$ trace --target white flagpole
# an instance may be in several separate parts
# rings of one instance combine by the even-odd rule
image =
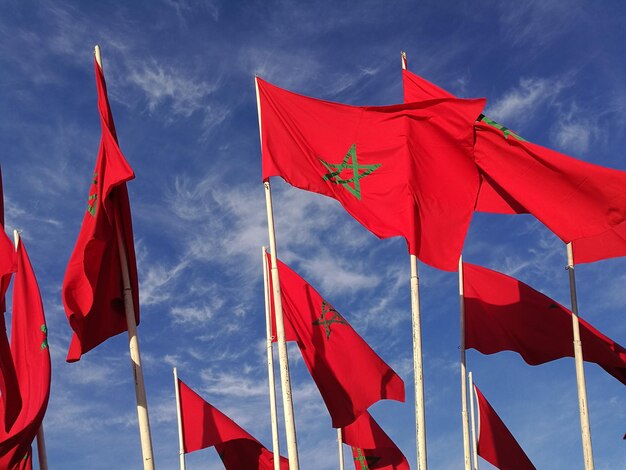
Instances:
[[[176,408],[177,416],[178,429],[179,445],[179,450],[180,470],[185,470],[186,468],[185,458],[184,441],[182,422],[182,415],[180,399],[180,392],[177,373],[177,368],[175,366],[173,370],[175,389]]]
[[[299,470],[299,464],[295,422],[293,410],[292,393],[290,380],[288,356],[285,338],[283,312],[280,285],[277,262],[275,233],[270,183],[268,179],[264,184],[268,225],[269,240],[270,244],[272,290],[274,303],[279,360],[284,416],[289,463],[290,470]],[[262,143],[261,113],[258,84],[255,77],[255,82],[259,123],[259,130]]]
[[[574,351],[577,383],[579,408],[581,427],[585,470],[593,470],[594,466],[588,410],[584,369],[583,362],[583,354],[580,336],[579,323],[579,317],[576,291],[572,242],[567,244],[568,269],[569,275],[571,303]]]
[[[464,466],[465,470],[471,470],[470,444],[467,405],[467,384],[466,363],[465,340],[465,319],[464,296],[463,278],[462,255],[459,259],[459,266],[458,270],[459,278],[460,317],[460,339],[461,361],[461,383],[462,405],[462,425],[463,433],[464,455]]]
[[[468,374],[469,384],[470,408],[471,427],[472,435],[472,443],[473,466],[473,470],[478,470],[479,467],[477,449],[477,434],[475,418],[474,404],[473,381],[472,373],[471,370]]]
[[[343,445],[342,430],[341,428],[337,428],[337,440],[338,444],[339,466],[339,470],[344,470],[344,460]]]
[[[266,328],[266,337],[267,341],[266,345],[267,355],[268,377],[270,404],[271,429],[272,433],[272,441],[274,460],[274,470],[280,470],[280,453],[278,429],[277,411],[275,387],[275,383],[273,357],[273,348],[271,326],[271,314],[268,276],[268,266],[265,246],[262,247],[263,270],[265,308]]]
[[[413,359],[414,365],[415,424],[416,430],[416,441],[418,470],[427,470],[427,457],[425,425],[424,385],[423,380],[422,347],[419,290],[419,282],[417,262],[417,256],[410,254],[410,260],[411,274],[410,278],[412,317]],[[406,54],[401,51],[401,61],[402,69],[406,70]]]
[[[116,223],[116,230],[122,274],[124,293],[124,302],[128,333],[130,354],[134,377],[137,407],[138,420],[142,451],[144,470],[154,470],[154,465],[152,443],[147,404],[147,400],[140,354],[133,300],[132,289],[130,284],[130,280],[124,240],[121,230],[120,225]],[[99,46],[95,45],[95,57],[99,67],[103,70]]]

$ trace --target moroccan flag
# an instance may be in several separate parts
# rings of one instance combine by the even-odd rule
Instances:
[[[274,459],[273,454],[248,433],[228,417],[207,402],[179,379],[178,381],[182,421],[184,448],[185,454],[214,445],[227,470],[274,470]],[[281,457],[280,470],[288,470],[289,466],[287,458]]]
[[[401,236],[406,239],[410,253],[434,267],[450,271],[456,270],[463,243],[471,218],[479,183],[478,172],[471,159],[473,143],[473,123],[483,108],[484,100],[441,99],[383,107],[357,107],[318,100],[288,92],[257,78],[262,140],[262,174],[264,181],[273,176],[280,176],[291,185],[337,199],[356,220],[380,238]]]
[[[405,396],[404,382],[371,348],[356,332],[339,312],[300,276],[279,260],[278,264],[285,329],[286,341],[296,341],[306,365],[321,394],[330,414],[333,427],[337,428],[346,426],[353,422],[374,403],[383,399],[391,399],[404,402]],[[270,279],[270,291],[272,295],[272,318],[274,318],[273,293]],[[271,259],[268,254],[268,262],[271,268]]]
[[[534,470],[535,467],[515,439],[506,426],[476,386],[474,386],[477,398],[479,419],[478,432],[478,455],[496,467],[501,470]]]
[[[520,213],[531,213],[566,243],[572,241],[575,263],[584,263],[626,255],[626,172],[607,168],[581,161],[525,140],[509,129],[482,115],[475,126],[476,137],[474,157],[481,174],[481,184],[476,205],[477,211],[511,214]],[[403,71],[405,98],[413,100],[453,96],[409,71]]]
[[[529,365],[537,365],[564,357],[573,357],[574,353],[572,330],[572,312],[548,297],[516,279],[486,268],[463,262],[465,318],[465,340],[467,348],[473,348],[484,354],[491,354],[506,350],[518,352]],[[583,319],[579,319],[581,340],[584,360],[595,363],[626,385],[626,349],[601,333]]]
[[[393,470],[409,470],[408,462],[400,450],[367,411],[364,411],[353,423],[341,429],[344,442],[352,447],[352,451],[354,463],[357,470],[372,470],[376,469]]]
[[[126,182],[134,178],[134,173],[119,149],[114,125],[106,93],[106,87],[102,70],[95,61],[95,68],[102,135],[85,214],[77,241],[66,270],[62,292],[64,306],[73,334],[67,357],[68,362],[78,361],[82,355],[110,337],[127,330],[124,307],[122,274],[116,230],[120,229],[125,246],[131,284],[136,320],[139,324],[138,285],[131,216]]]
[[[22,240],[17,249],[17,270],[14,281],[13,292],[11,340],[11,349],[23,404],[16,421],[8,432],[0,429],[0,468],[7,469],[20,468],[23,459],[29,454],[32,443],[42,423],[47,407],[50,390],[51,367],[47,338],[47,328],[38,285]]]
[[[17,270],[14,246],[4,230],[4,208],[1,167],[0,169],[0,268],[0,415],[4,430],[10,429],[18,415],[22,405],[18,384],[8,339],[6,333],[6,326],[4,314],[6,310],[5,295],[13,273]]]

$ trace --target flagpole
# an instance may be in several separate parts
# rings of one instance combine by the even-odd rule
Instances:
[[[185,470],[186,468],[185,458],[184,441],[182,422],[182,416],[180,398],[180,393],[177,372],[177,368],[175,366],[173,370],[175,389],[175,394],[176,406],[178,429],[179,446],[179,450],[180,470]]]
[[[265,309],[266,327],[266,337],[267,341],[266,346],[267,354],[268,376],[270,408],[273,453],[274,457],[274,470],[280,470],[280,453],[278,427],[274,372],[273,355],[273,348],[271,326],[270,304],[268,266],[265,246],[262,247],[263,272]]]
[[[130,354],[134,377],[137,407],[138,420],[142,451],[144,470],[154,470],[154,464],[151,433],[148,412],[146,392],[144,383],[143,372],[141,361],[134,308],[132,288],[130,282],[129,272],[124,239],[122,235],[120,224],[118,222],[116,229],[123,283],[124,301],[125,312],[128,332]],[[99,45],[95,45],[95,57],[99,67],[103,70]],[[119,220],[119,211],[116,215]]]
[[[471,427],[472,439],[472,444],[473,466],[473,470],[478,470],[479,466],[478,460],[477,447],[476,427],[474,405],[473,380],[472,373],[471,370],[468,374],[469,384],[470,408]]]
[[[342,432],[342,428],[337,428],[337,440],[338,444],[339,466],[339,470],[344,470],[344,462],[343,443]]]
[[[567,243],[568,270],[569,274],[572,318],[574,352],[578,394],[579,408],[581,427],[585,470],[593,470],[594,466],[588,410],[582,348],[580,336],[578,306],[577,301],[572,243]]]
[[[268,178],[264,183],[270,247],[272,289],[276,322],[276,328],[279,358],[279,363],[284,416],[289,463],[290,470],[299,470],[299,464],[295,422],[293,410],[292,393],[290,381],[289,366],[285,335],[280,283],[277,264],[276,245],[272,204],[270,183]],[[261,113],[258,84],[255,77],[255,82],[259,123],[259,130],[262,143]]]
[[[44,435],[43,424],[41,424],[36,436],[38,454],[39,468],[41,470],[48,470],[47,455]]]
[[[422,347],[420,310],[419,287],[419,282],[417,262],[417,256],[410,254],[411,275],[410,277],[412,320],[413,358],[414,368],[414,382],[416,442],[418,470],[427,470],[427,452],[426,445],[425,422],[424,387],[423,378]],[[404,71],[407,66],[406,53],[401,51],[401,66]]]
[[[459,259],[459,269],[458,267],[459,283],[460,313],[460,339],[461,361],[461,384],[462,406],[462,424],[463,434],[464,456],[464,466],[465,470],[471,470],[470,444],[467,405],[467,385],[466,362],[465,339],[465,318],[464,297],[463,276],[462,255]]]

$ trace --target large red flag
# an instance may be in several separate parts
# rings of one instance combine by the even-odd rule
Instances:
[[[572,242],[575,262],[582,263],[626,255],[626,172],[607,168],[581,161],[527,141],[507,128],[482,115],[475,126],[476,138],[474,157],[481,174],[481,185],[476,205],[476,211],[503,213],[531,213],[565,242]],[[405,99],[418,100],[453,96],[446,91],[407,71],[403,71]]]
[[[449,271],[456,270],[463,243],[471,218],[479,182],[478,172],[471,160],[473,141],[472,124],[483,108],[484,100],[441,99],[384,107],[356,107],[313,99],[283,90],[257,78],[260,104],[263,180],[279,175],[291,185],[337,199],[354,218],[380,238],[401,236],[406,239],[410,253],[432,266]]]
[[[42,423],[47,407],[50,390],[51,369],[47,337],[47,328],[38,285],[23,243],[20,241],[17,248],[17,268],[13,289],[13,306],[11,336],[11,348],[23,405],[15,423],[8,432],[0,429],[0,468],[12,469],[21,467],[23,459],[29,454],[32,443]]]
[[[110,337],[127,330],[124,307],[121,267],[116,230],[120,228],[125,246],[133,297],[136,322],[139,323],[138,285],[131,216],[126,182],[134,178],[134,174],[119,148],[106,92],[106,86],[102,70],[95,61],[95,68],[102,135],[85,214],[77,241],[66,271],[62,291],[64,307],[71,327],[74,331],[67,357],[68,362],[78,361],[82,355]]]
[[[5,295],[13,273],[17,270],[14,245],[6,234],[4,227],[4,205],[1,167],[0,170],[0,294],[0,413],[2,424],[5,430],[10,429],[18,415],[22,404],[14,366],[6,331],[6,326],[4,314],[6,310]]]
[[[572,330],[572,312],[548,297],[516,279],[486,268],[463,262],[465,319],[465,342],[468,349],[473,348],[484,354],[491,354],[506,350],[518,352],[528,364],[537,365],[564,357],[573,357],[574,353]],[[601,333],[584,320],[580,319],[580,333],[584,360],[598,364],[621,382],[626,384],[626,349]]]
[[[228,417],[207,402],[179,379],[178,381],[183,431],[184,451],[188,453],[214,445],[227,470],[274,470],[274,459],[273,454],[248,433]],[[281,457],[280,466],[281,470],[289,470],[288,459]]]
[[[405,398],[404,382],[372,349],[356,332],[348,323],[343,316],[300,276],[278,259],[278,268],[280,281],[286,340],[297,342],[305,363],[321,394],[331,416],[333,428],[343,427],[353,422],[374,403],[383,399],[391,399],[403,402]],[[273,298],[272,294],[272,317],[274,317]],[[271,267],[271,259],[268,254],[268,262]]]
[[[342,437],[344,442],[352,447],[352,451],[354,463],[357,470],[409,470],[409,466],[405,457],[399,449],[366,410],[353,423],[346,427],[342,428]]]
[[[535,467],[515,439],[506,426],[477,387],[474,385],[477,398],[479,419],[478,430],[478,455],[496,467],[501,470],[535,470]]]

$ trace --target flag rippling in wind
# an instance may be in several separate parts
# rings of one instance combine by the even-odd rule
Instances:
[[[118,241],[116,231],[120,230],[126,252],[136,320],[139,324],[138,284],[131,215],[126,182],[134,178],[134,174],[119,148],[112,116],[108,101],[103,73],[96,61],[95,68],[98,96],[98,103],[102,132],[101,141],[81,229],[66,271],[62,289],[63,303],[73,334],[67,357],[68,362],[78,361],[82,355],[110,337],[127,330],[123,297],[123,285]]]
[[[11,350],[23,405],[15,422],[9,431],[0,430],[0,468],[22,468],[23,461],[28,462],[32,443],[41,425],[47,408],[50,391],[51,367],[50,356],[47,339],[47,328],[39,288],[29,259],[22,241],[20,239],[17,249],[17,269],[14,282],[12,305]]]
[[[286,340],[297,342],[305,363],[321,394],[331,416],[333,427],[337,428],[346,426],[353,422],[374,403],[383,399],[391,399],[403,402],[405,398],[404,381],[373,350],[356,332],[339,312],[300,276],[278,259],[278,269],[280,281]],[[270,286],[272,313],[274,319],[273,291]],[[271,267],[271,260],[268,254],[268,265]]]
[[[314,99],[283,90],[257,78],[262,146],[262,167],[263,179],[278,175],[295,187],[325,195],[338,200],[350,215],[380,238],[401,236],[406,239],[410,253],[431,266],[450,271],[456,270],[464,239],[470,222],[479,185],[479,175],[471,159],[473,144],[473,123],[482,110],[485,100],[464,100],[449,98],[383,107],[356,107]]]
[[[206,401],[179,379],[178,384],[180,395],[180,402],[183,433],[184,451],[187,453],[209,447],[214,446],[227,470],[274,470],[274,459],[273,454],[248,433],[232,420]],[[287,458],[281,457],[280,462],[280,470],[289,470],[289,464]]]
[[[574,356],[572,329],[572,312],[547,296],[514,278],[486,268],[463,262],[463,274],[465,317],[465,343],[467,348],[473,348],[484,354],[491,354],[507,350],[518,352],[528,364],[537,365],[561,358]],[[610,374],[626,385],[626,349],[601,333],[583,319],[579,319],[581,341],[584,360],[598,364]]]

